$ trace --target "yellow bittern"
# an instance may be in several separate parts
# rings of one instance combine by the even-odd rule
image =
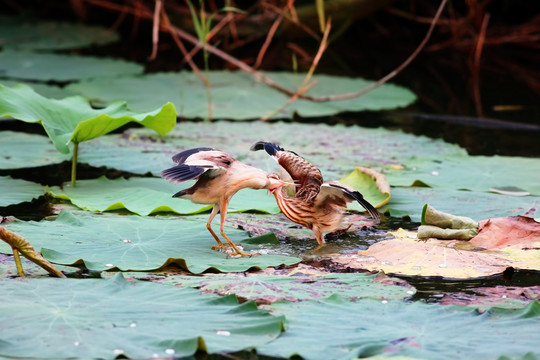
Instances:
[[[232,157],[227,153],[207,147],[201,147],[182,151],[171,158],[177,165],[161,172],[162,177],[170,182],[179,183],[189,180],[197,179],[196,183],[192,186],[176,193],[173,197],[188,199],[195,203],[202,204],[212,204],[213,208],[206,226],[218,244],[211,249],[224,249],[230,246],[234,251],[230,255],[252,256],[252,254],[241,251],[224,232],[225,219],[229,202],[233,195],[243,188],[266,189],[273,191],[280,187],[292,184],[268,175],[264,171],[245,164]],[[220,228],[220,234],[226,239],[227,243],[222,243],[211,227],[211,222],[219,211],[221,219]]]
[[[323,182],[323,178],[319,169],[305,159],[293,152],[287,151],[272,143],[259,141],[250,148],[254,151],[263,149],[274,158],[296,184],[296,193],[292,196],[288,194],[286,187],[271,189],[283,214],[292,221],[312,230],[319,245],[324,244],[323,233],[335,231],[342,224],[346,204],[355,200],[363,206],[377,223],[381,220],[378,212],[368,201],[364,199],[361,193],[346,185],[336,182]]]

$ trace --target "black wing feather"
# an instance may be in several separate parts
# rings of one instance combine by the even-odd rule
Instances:
[[[207,171],[209,167],[196,166],[192,166],[184,164],[180,164],[170,168],[162,171],[161,176],[165,179],[172,182],[181,182],[197,178],[206,171]]]
[[[367,211],[368,211],[372,218],[378,222],[380,222],[380,215],[378,211],[366,200],[365,200],[363,196],[360,192],[356,191],[351,191],[345,187],[340,186],[336,184],[328,183],[329,186],[336,188],[338,188],[358,202]]]
[[[249,149],[252,151],[264,150],[271,156],[275,156],[278,151],[284,151],[284,149],[275,144],[268,142],[260,141],[256,143]]]
[[[200,147],[198,148],[194,148],[183,151],[173,156],[172,159],[175,163],[181,164],[185,162],[188,157],[196,153],[204,151],[211,151],[215,150],[215,149],[207,147]]]

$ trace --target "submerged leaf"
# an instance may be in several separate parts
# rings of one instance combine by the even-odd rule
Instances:
[[[227,258],[226,254],[210,248],[217,244],[205,227],[206,217],[202,219],[184,218],[158,218],[131,216],[75,215],[63,210],[55,221],[25,222],[7,223],[6,228],[23,236],[48,260],[54,263],[65,265],[82,265],[91,270],[101,271],[116,268],[123,270],[154,270],[173,263],[194,273],[200,273],[206,270],[215,269],[226,272],[235,272],[281,265],[290,265],[300,262],[297,258],[279,255],[261,255],[248,258]],[[226,232],[236,244],[248,236],[245,232],[226,227]],[[0,252],[10,253],[11,249],[4,244],[0,244]],[[271,246],[265,243],[248,249]]]
[[[202,294],[192,289],[160,285],[148,282],[126,282],[121,275],[109,280],[93,279],[31,279],[20,281],[1,279],[2,299],[0,303],[0,316],[2,320],[2,338],[0,342],[0,356],[10,358],[58,359],[63,358],[93,358],[112,359],[122,356],[142,359],[190,356],[200,349],[209,353],[238,351],[262,345],[280,335],[284,319],[259,310],[250,302],[240,305],[234,296],[219,298]]]

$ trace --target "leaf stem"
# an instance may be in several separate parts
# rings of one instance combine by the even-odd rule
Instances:
[[[19,253],[28,259],[44,269],[51,274],[56,276],[65,278],[66,276],[61,272],[51,263],[42,257],[41,254],[36,251],[26,239],[2,226],[0,226],[0,239],[6,242],[12,247],[16,263],[18,262],[17,269],[19,276],[24,276],[24,273],[21,275],[22,267],[20,260]]]
[[[78,142],[74,142],[73,154],[72,161],[71,181],[71,185],[72,187],[76,187],[77,164],[78,154],[78,148],[79,144]]]

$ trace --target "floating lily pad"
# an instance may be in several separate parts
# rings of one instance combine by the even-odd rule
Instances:
[[[112,77],[124,75],[133,75],[142,74],[144,67],[136,63],[115,59],[100,58],[87,56],[44,53],[39,53],[20,51],[5,50],[0,52],[0,72],[4,78],[23,79],[28,80],[64,82],[101,77]]]
[[[93,44],[97,45],[106,44],[119,40],[118,33],[102,27],[72,23],[48,21],[41,21],[38,19],[20,17],[0,16],[0,41],[4,48],[32,50],[59,50],[86,47]]]
[[[39,184],[32,182],[4,176],[0,176],[0,197],[0,207],[4,207],[30,201],[44,194],[44,188]]]
[[[237,272],[265,268],[269,266],[290,265],[299,262],[297,258],[279,255],[260,255],[247,258],[227,258],[227,254],[211,249],[216,243],[206,228],[206,219],[174,218],[158,218],[131,216],[81,216],[62,211],[55,221],[25,222],[10,223],[5,226],[10,230],[26,238],[36,250],[40,251],[46,259],[54,263],[64,265],[82,265],[91,270],[101,271],[116,268],[122,270],[153,270],[174,263],[194,273],[200,273],[209,269],[217,269],[224,272]],[[236,244],[248,237],[247,233],[227,227],[226,232]],[[2,253],[11,253],[11,248],[2,242],[0,249]],[[260,247],[245,245],[246,250]]]
[[[81,157],[94,166],[105,166],[135,173],[145,173],[149,171],[156,176],[165,168],[171,166],[171,157],[181,150],[194,147],[209,146],[225,151],[242,161],[269,171],[274,171],[278,165],[264,153],[248,151],[255,142],[262,140],[275,142],[287,149],[296,152],[320,168],[326,181],[337,180],[349,174],[355,167],[360,166],[383,170],[398,166],[412,157],[421,156],[426,153],[442,158],[456,154],[466,154],[465,150],[455,145],[421,136],[415,136],[398,131],[357,127],[347,127],[339,125],[283,123],[215,121],[211,123],[191,122],[181,122],[170,132],[162,137],[147,129],[131,129],[121,134],[113,134],[95,139],[79,150]]]
[[[61,163],[61,162],[70,160],[70,155],[59,153],[51,142],[49,138],[41,135],[10,131],[0,131],[0,142],[1,146],[0,165],[0,169],[16,169],[29,168]]]
[[[0,83],[5,86],[12,87],[19,84],[24,84],[31,87],[38,94],[47,98],[61,99],[70,96],[77,95],[66,90],[65,87],[61,87],[56,85],[52,85],[47,83],[40,83],[28,80],[28,81],[22,79],[18,80],[1,79]]]
[[[10,358],[58,359],[63,358],[95,358],[112,359],[122,356],[142,359],[191,356],[199,349],[210,353],[223,352],[232,352],[259,346],[279,336],[283,326],[283,318],[258,310],[253,301],[240,305],[234,296],[220,297],[203,295],[192,289],[160,285],[148,282],[126,282],[121,275],[109,280],[93,279],[50,279],[0,280],[3,300],[0,304],[0,316],[2,320],[2,337],[0,343],[0,356]]]
[[[160,134],[164,134],[171,130],[176,124],[176,112],[172,104],[161,105],[157,110],[145,113],[136,113],[127,109],[126,104],[122,102],[114,103],[104,109],[93,109],[86,99],[77,96],[65,98],[61,100],[47,99],[36,93],[29,87],[21,84],[12,88],[0,85],[0,116],[8,116],[31,123],[38,122],[42,124],[58,151],[69,154],[68,142],[74,142],[78,143],[90,140],[110,132],[130,122],[137,122],[144,126],[151,128]]]
[[[345,301],[337,297],[319,301],[289,302],[276,303],[268,307],[276,314],[286,315],[286,331],[277,339],[258,348],[257,352],[262,355],[286,358],[297,356],[311,360],[344,359],[353,359],[379,355],[387,357],[398,356],[407,356],[419,359],[443,360],[452,358],[483,359],[494,359],[504,355],[513,358],[524,358],[529,352],[533,356],[540,355],[535,334],[538,328],[540,312],[540,302],[532,301],[526,308],[514,310],[492,308],[482,313],[470,308],[429,304],[419,302],[407,303],[400,301],[378,301],[367,299],[356,302]],[[509,338],[509,334],[521,334]]]
[[[529,195],[522,192],[527,192],[533,195],[540,195],[540,178],[530,174],[540,174],[540,159],[519,157],[501,156],[468,156],[461,154],[435,159],[429,153],[427,156],[412,158],[404,162],[405,167],[401,169],[394,169],[390,168],[385,171],[385,175],[390,183],[395,186],[411,186],[416,180],[437,189],[447,189],[489,192],[493,188],[512,186],[520,188],[522,195]]]
[[[491,193],[472,191],[463,191],[444,189],[438,189],[418,187],[411,187],[407,188],[399,187],[394,187],[392,190],[392,200],[380,210],[383,212],[388,211],[391,216],[398,217],[407,216],[416,222],[420,222],[423,205],[428,203],[439,210],[460,216],[466,216],[478,221],[484,219],[507,216],[524,215],[532,212],[533,216],[536,209],[540,209],[540,197],[530,196],[517,197]]]
[[[372,271],[382,271],[388,274],[412,276],[437,277],[456,279],[465,279],[486,277],[501,274],[508,268],[531,270],[540,270],[540,250],[536,250],[540,243],[540,237],[534,245],[529,242],[522,246],[518,245],[509,246],[498,250],[483,251],[466,241],[450,241],[431,239],[418,240],[415,233],[400,229],[395,232],[390,232],[395,238],[379,242],[371,246],[366,250],[353,255],[348,254],[332,259],[341,266]]]
[[[385,284],[383,280],[377,281],[377,275],[356,273],[357,274],[308,273],[300,269],[287,275],[270,275],[255,273],[228,275],[224,274],[209,274],[202,277],[179,275],[168,276],[162,282],[168,284],[195,287],[204,292],[215,293],[222,295],[234,294],[245,299],[254,300],[260,303],[273,303],[277,301],[298,301],[328,297],[334,294],[338,294],[343,297],[355,301],[365,298],[388,299],[401,299],[412,296],[416,291],[411,287],[403,286],[403,284],[394,285],[391,280],[387,279],[389,284]]]
[[[58,187],[49,188],[51,195],[60,198],[69,200],[79,208],[92,211],[107,211],[125,209],[140,215],[147,215],[160,212],[173,212],[179,214],[194,214],[210,210],[213,205],[206,205],[196,204],[184,199],[173,198],[171,195],[194,184],[192,180],[178,185],[170,183],[161,178],[131,178],[126,180],[122,178],[112,180],[102,177],[97,179],[87,180],[80,180],[77,188],[66,185],[62,188]],[[269,213],[278,213],[279,209],[273,197],[269,197],[267,190],[242,189],[230,200],[229,211],[257,211]]]
[[[165,101],[173,102],[183,118],[208,118],[208,97],[207,90],[198,77],[191,72],[149,74],[141,77],[104,78],[75,83],[68,86],[69,90],[99,101],[106,104],[116,100],[126,100],[132,109],[142,111],[142,109],[154,108]],[[268,116],[287,102],[289,97],[256,80],[251,75],[241,72],[212,71],[204,73],[209,77],[212,94],[212,112],[214,118],[242,120],[240,119],[253,119]],[[340,101],[316,102],[305,100],[298,100],[275,116],[281,118],[290,118],[296,113],[302,116],[324,116],[346,111],[380,110],[407,106],[415,100],[415,95],[405,88],[390,84],[386,84],[361,97]],[[332,95],[357,91],[372,83],[366,80],[322,75],[316,75],[312,78],[319,82],[307,93],[314,96]],[[294,91],[303,83],[304,75],[284,72],[264,73],[278,83]]]

